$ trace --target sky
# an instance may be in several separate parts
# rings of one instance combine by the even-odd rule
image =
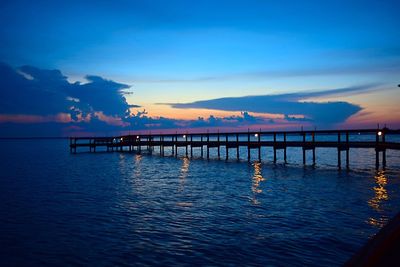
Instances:
[[[400,129],[400,87],[400,20],[398,14],[400,1],[313,1],[266,0],[226,1],[23,1],[0,1],[0,136],[41,136],[108,135],[129,132],[226,130],[319,128],[375,128],[378,124]]]

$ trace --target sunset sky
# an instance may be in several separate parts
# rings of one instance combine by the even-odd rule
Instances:
[[[302,126],[324,128],[368,128],[386,124],[392,128],[400,128],[400,33],[400,1],[286,1],[246,1],[1,1],[0,9],[0,136],[64,136],[82,134],[107,135],[127,131],[215,129],[297,129]]]

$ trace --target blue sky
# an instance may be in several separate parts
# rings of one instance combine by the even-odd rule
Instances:
[[[181,117],[180,110],[167,105],[162,107],[156,103],[189,103],[217,98],[278,94],[319,90],[327,90],[357,86],[379,85],[379,98],[373,98],[380,102],[396,97],[395,88],[399,82],[400,64],[400,21],[398,14],[400,3],[395,1],[259,1],[12,1],[0,3],[0,61],[17,68],[26,64],[43,69],[58,69],[72,82],[85,80],[85,75],[95,75],[131,86],[131,94],[125,96],[128,103],[139,105],[146,109],[152,117],[162,116],[172,118]],[[370,112],[368,98],[358,94],[352,97],[333,99],[358,105]],[[186,111],[187,119],[193,119],[208,112],[193,109]],[[215,115],[216,110],[210,110],[208,115]]]

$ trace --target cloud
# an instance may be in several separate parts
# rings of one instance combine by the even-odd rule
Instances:
[[[302,115],[304,121],[312,121],[321,124],[332,124],[344,122],[351,116],[363,109],[358,105],[342,101],[326,102],[303,101],[306,99],[318,97],[323,97],[345,95],[369,92],[376,89],[376,85],[367,85],[365,86],[359,86],[322,91],[302,92],[286,94],[252,96],[223,98],[199,101],[188,103],[171,103],[171,107],[184,109],[191,108],[208,109],[230,111],[241,111],[245,110],[250,112],[276,114],[283,114],[288,119],[293,121],[293,115]]]
[[[267,118],[250,115],[248,112],[243,112],[239,115],[235,115],[223,117],[218,117],[211,115],[207,118],[199,117],[195,120],[181,120],[162,117],[148,117],[146,111],[138,112],[127,119],[133,129],[162,129],[185,128],[202,128],[225,127],[230,127],[247,126],[257,124],[269,124],[274,123],[274,120]]]
[[[73,120],[100,112],[105,116],[122,118],[130,115],[129,108],[138,107],[135,105],[129,105],[124,96],[124,90],[129,88],[130,86],[102,78],[98,76],[86,76],[88,83],[70,83],[64,75],[58,70],[45,70],[30,66],[23,66],[15,69],[3,63],[0,63],[0,114],[18,114],[41,115],[46,116],[66,113],[70,114]]]

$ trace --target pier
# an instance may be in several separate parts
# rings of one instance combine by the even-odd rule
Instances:
[[[391,130],[387,128],[379,129],[372,129],[330,130],[298,131],[264,131],[197,133],[153,134],[140,134],[111,137],[70,137],[70,153],[77,153],[77,149],[95,153],[100,148],[108,152],[123,151],[140,153],[145,150],[150,154],[158,148],[160,156],[164,156],[167,147],[173,156],[178,156],[178,148],[184,148],[186,157],[193,157],[193,149],[200,149],[200,156],[210,159],[210,149],[216,149],[218,158],[221,159],[221,149],[225,150],[225,159],[229,160],[229,150],[234,149],[236,153],[236,160],[240,159],[240,148],[245,148],[247,152],[247,160],[251,161],[251,150],[257,150],[258,160],[262,160],[261,148],[268,147],[273,149],[273,162],[277,163],[277,150],[283,151],[283,162],[287,164],[287,148],[296,147],[302,149],[303,164],[307,165],[307,150],[312,152],[312,164],[316,165],[316,148],[332,148],[337,154],[337,167],[342,169],[342,153],[345,158],[345,166],[348,170],[350,163],[350,148],[367,148],[375,150],[375,164],[377,169],[381,165],[386,167],[386,150],[400,150],[400,142],[388,141],[386,137],[399,136],[400,130]]]

